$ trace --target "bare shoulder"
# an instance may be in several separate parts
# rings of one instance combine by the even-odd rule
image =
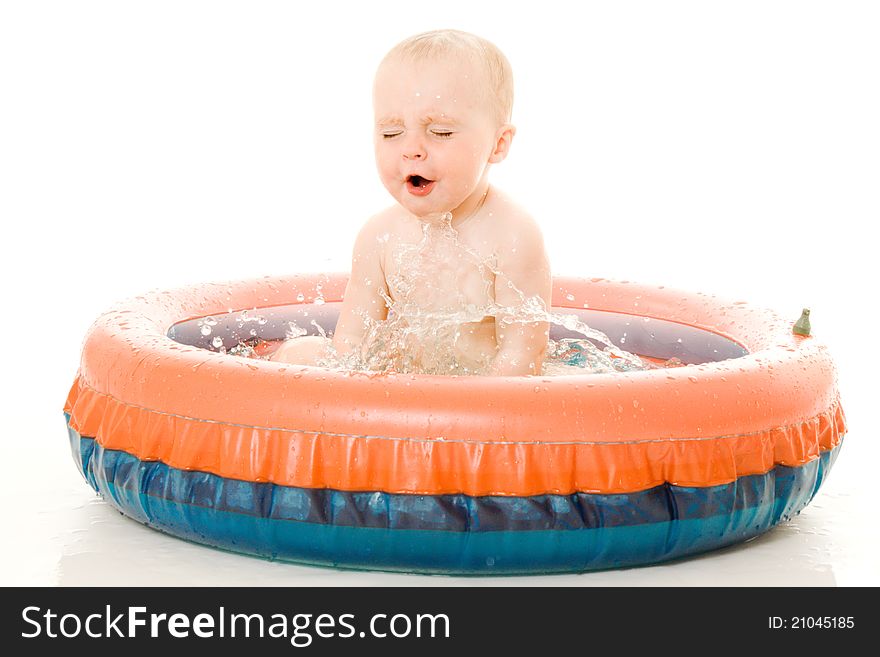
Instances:
[[[400,214],[397,208],[392,206],[377,213],[368,218],[359,231],[355,243],[355,253],[362,253],[371,252],[382,253],[390,235],[396,232]]]
[[[369,217],[360,229],[359,236],[377,237],[388,231],[393,229],[396,222],[398,213],[393,206],[380,211]]]
[[[543,233],[538,222],[533,215],[511,198],[508,194],[494,188],[490,203],[486,203],[491,214],[491,229],[496,238],[500,253],[506,251],[515,253],[520,249],[542,253],[544,249]]]

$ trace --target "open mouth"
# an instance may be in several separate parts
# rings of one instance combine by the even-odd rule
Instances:
[[[411,175],[407,177],[406,182],[407,188],[410,193],[421,196],[430,193],[435,181],[427,179],[418,175]]]

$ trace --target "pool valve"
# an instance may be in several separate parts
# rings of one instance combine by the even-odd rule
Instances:
[[[794,324],[792,331],[794,334],[804,336],[810,336],[811,328],[809,317],[810,313],[810,308],[804,308],[800,317]]]

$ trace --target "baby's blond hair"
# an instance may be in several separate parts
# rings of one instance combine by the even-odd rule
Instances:
[[[494,109],[497,120],[502,124],[510,121],[513,102],[513,80],[512,69],[508,60],[498,47],[487,40],[473,34],[457,30],[446,29],[427,32],[412,36],[400,42],[387,53],[381,63],[398,58],[410,61],[422,61],[451,56],[467,57],[472,63],[483,66],[489,85],[489,97]]]

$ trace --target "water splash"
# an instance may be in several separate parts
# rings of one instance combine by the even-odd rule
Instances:
[[[285,334],[285,339],[294,339],[308,334],[307,330],[301,327],[294,321],[290,321],[288,324],[288,328]]]
[[[651,369],[655,366],[615,346],[606,335],[589,327],[574,315],[550,312],[539,295],[527,296],[508,280],[508,286],[518,301],[511,305],[498,304],[495,297],[495,281],[507,279],[495,263],[461,242],[451,223],[452,215],[447,213],[434,220],[422,222],[422,240],[416,244],[403,244],[392,254],[396,265],[387,277],[388,293],[379,289],[387,310],[387,319],[377,321],[364,315],[365,335],[359,346],[344,355],[337,354],[329,344],[324,357],[318,360],[318,365],[340,370],[455,375],[478,375],[488,373],[495,357],[495,330],[517,330],[516,325],[556,324],[582,335],[581,339],[549,340],[541,374],[563,374],[597,372],[615,372]],[[469,272],[477,272],[482,290],[467,297],[463,282]],[[484,304],[473,303],[474,297],[486,299]],[[473,349],[481,344],[492,348]]]
[[[549,311],[539,296],[526,296],[498,268],[493,258],[485,257],[459,240],[449,212],[422,221],[422,239],[417,243],[403,243],[391,254],[395,265],[387,274],[387,292],[380,287],[379,292],[388,314],[382,321],[363,315],[365,332],[360,344],[346,354],[337,353],[323,327],[313,318],[308,322],[326,342],[323,354],[316,360],[318,366],[347,372],[460,375],[489,374],[496,352],[496,332],[557,325],[583,337],[554,340],[548,337],[545,356],[538,375],[555,375],[634,371],[682,365],[675,358],[658,366],[614,345],[605,334],[590,327],[573,314]],[[272,351],[258,335],[252,324],[264,325],[267,321],[254,310],[242,310],[237,316],[239,331],[250,328],[248,337],[226,351],[218,337],[211,344],[220,351],[245,358],[269,358]],[[505,280],[516,301],[506,306],[496,301],[495,288],[497,280]],[[308,330],[291,321],[285,334],[287,340],[309,335]],[[320,282],[316,287],[315,303],[320,305],[324,300]],[[299,292],[296,301],[304,301],[304,295]],[[207,329],[217,323],[206,321]]]

